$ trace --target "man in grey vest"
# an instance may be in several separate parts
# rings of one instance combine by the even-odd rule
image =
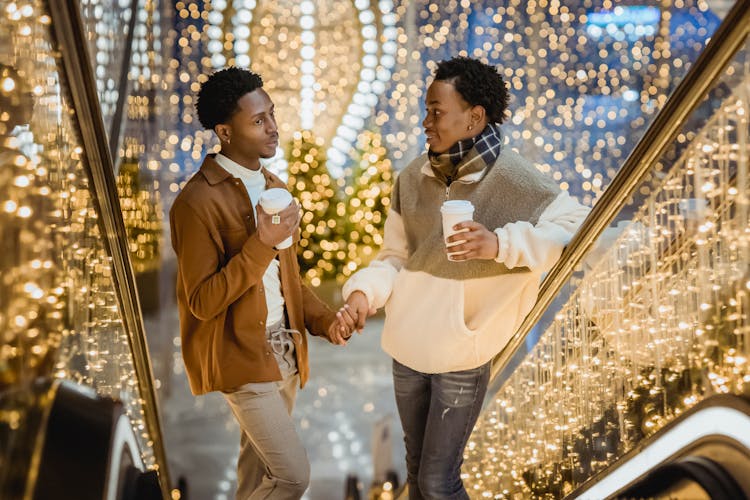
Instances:
[[[536,300],[542,274],[550,269],[589,211],[506,145],[500,127],[508,104],[508,91],[495,68],[473,59],[460,57],[438,63],[436,75],[426,94],[426,115],[423,125],[430,151],[409,164],[397,177],[392,206],[385,224],[384,245],[374,262],[351,277],[342,290],[347,303],[341,312],[346,312],[361,331],[367,316],[382,306],[387,313],[382,338],[383,349],[392,356],[395,394],[406,443],[407,478],[410,499],[468,499],[460,477],[463,450],[477,418],[487,387],[491,359],[504,347]],[[443,227],[441,209],[453,206],[473,207],[463,221]]]

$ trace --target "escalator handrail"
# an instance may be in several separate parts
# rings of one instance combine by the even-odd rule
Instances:
[[[534,327],[602,233],[611,223],[625,205],[627,200],[650,172],[652,167],[676,137],[689,116],[698,106],[711,87],[720,77],[726,66],[741,47],[750,31],[750,0],[737,0],[734,5],[684,78],[673,92],[611,182],[543,282],[535,304],[506,346],[492,361],[491,382],[505,369],[518,350],[524,347],[527,336]]]
[[[737,449],[750,450],[750,444],[746,427],[750,418],[750,399],[733,394],[714,394],[702,400],[664,425],[659,431],[646,437],[635,446],[621,456],[613,463],[590,476],[587,480],[565,495],[565,499],[616,498],[631,498],[625,494],[633,486],[663,465],[679,461],[685,452],[695,445],[711,440],[720,440],[726,443],[734,443]],[[746,498],[742,494],[734,498]]]
[[[650,498],[662,496],[666,488],[673,486],[681,480],[687,480],[695,483],[708,494],[710,498],[715,500],[740,499],[745,497],[744,492],[730,472],[720,464],[710,458],[699,455],[692,455],[659,466],[649,472],[645,478],[617,496],[623,498]]]
[[[62,0],[47,2],[51,20],[52,32],[61,54],[62,72],[68,85],[86,159],[84,164],[93,186],[93,199],[102,225],[103,243],[111,258],[114,286],[133,358],[144,411],[145,424],[151,440],[162,492],[165,499],[170,497],[170,482],[163,436],[161,430],[159,406],[153,381],[153,376],[134,273],[129,253],[127,236],[117,191],[112,157],[102,115],[80,10],[80,3],[76,0]]]

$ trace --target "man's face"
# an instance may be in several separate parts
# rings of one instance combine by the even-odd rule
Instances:
[[[467,130],[471,120],[471,107],[456,90],[452,84],[444,81],[435,80],[429,87],[426,96],[426,116],[422,123],[430,150],[435,153],[444,153],[460,140],[472,137],[477,134],[480,130]]]
[[[267,93],[260,88],[246,94],[238,100],[238,109],[226,124],[230,126],[230,139],[232,148],[246,158],[270,158],[275,155],[279,139],[274,112],[274,105]]]

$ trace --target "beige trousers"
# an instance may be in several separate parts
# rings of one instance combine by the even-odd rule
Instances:
[[[309,485],[310,467],[305,449],[295,429],[291,415],[300,378],[296,373],[278,382],[250,383],[223,394],[240,425],[242,433],[238,469],[238,479],[237,500],[299,500]]]

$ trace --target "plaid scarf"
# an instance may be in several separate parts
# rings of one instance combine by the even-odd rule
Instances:
[[[443,153],[427,152],[434,175],[449,185],[454,180],[463,176],[480,171],[493,165],[503,146],[503,137],[498,125],[489,123],[481,133],[471,138],[460,140],[447,151]],[[471,161],[480,156],[480,161]]]

